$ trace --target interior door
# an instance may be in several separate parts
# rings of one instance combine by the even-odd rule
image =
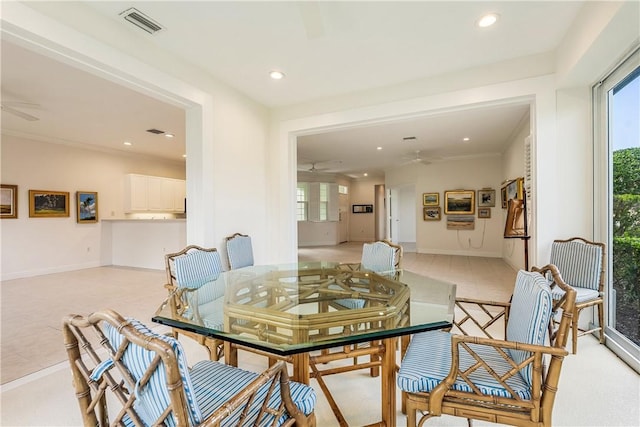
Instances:
[[[399,216],[399,207],[398,203],[399,199],[398,194],[398,188],[390,188],[387,196],[388,202],[389,226],[388,228],[389,234],[387,237],[391,242],[396,243],[398,242],[398,227],[400,219]]]

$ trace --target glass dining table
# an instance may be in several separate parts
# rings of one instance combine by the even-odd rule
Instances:
[[[340,373],[348,370],[379,367],[381,382],[381,421],[371,425],[395,427],[396,407],[396,350],[398,337],[403,337],[405,345],[410,334],[451,327],[453,321],[456,285],[404,270],[385,273],[376,273],[352,268],[338,262],[314,262],[254,266],[222,272],[218,278],[191,289],[180,288],[161,305],[152,320],[179,330],[187,330],[225,342],[225,362],[234,365],[238,363],[237,350],[242,349],[291,362],[293,380],[309,384],[311,378],[315,378],[325,394],[341,426],[348,425],[322,378],[323,372],[327,374]],[[363,355],[370,355],[369,362],[354,366],[322,371],[317,367],[333,361],[353,358]]]

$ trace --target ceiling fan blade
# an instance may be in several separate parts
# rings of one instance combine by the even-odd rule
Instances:
[[[28,121],[37,121],[40,119],[39,118],[29,114],[8,106],[6,105],[2,105],[1,108],[2,110],[14,115],[22,118]]]

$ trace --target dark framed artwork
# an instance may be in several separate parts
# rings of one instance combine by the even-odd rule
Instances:
[[[478,207],[494,207],[496,202],[496,193],[494,189],[482,189],[477,191]]]
[[[450,191],[445,191],[445,214],[473,215],[475,212],[475,190],[452,190]]]
[[[441,218],[441,208],[439,207],[423,207],[423,220],[428,221],[439,221]]]
[[[44,190],[29,190],[29,217],[69,217],[69,192],[52,191]]]
[[[97,192],[78,191],[76,194],[77,222],[80,223],[94,223],[98,221],[98,199]]]
[[[1,184],[0,191],[0,218],[18,218],[18,186],[16,185]]]
[[[439,193],[435,192],[433,193],[423,193],[423,206],[439,206]]]
[[[373,205],[371,204],[363,204],[355,205],[356,204],[352,205],[352,213],[373,213]]]

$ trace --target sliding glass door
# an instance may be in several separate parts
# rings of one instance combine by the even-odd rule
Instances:
[[[608,241],[608,284],[607,291],[608,313],[605,329],[609,346],[638,371],[640,364],[640,51],[636,50],[594,89],[596,118],[596,162],[596,171],[601,171],[596,176],[596,213],[600,220],[601,230],[599,234],[602,241]],[[600,187],[600,198],[597,188]]]

